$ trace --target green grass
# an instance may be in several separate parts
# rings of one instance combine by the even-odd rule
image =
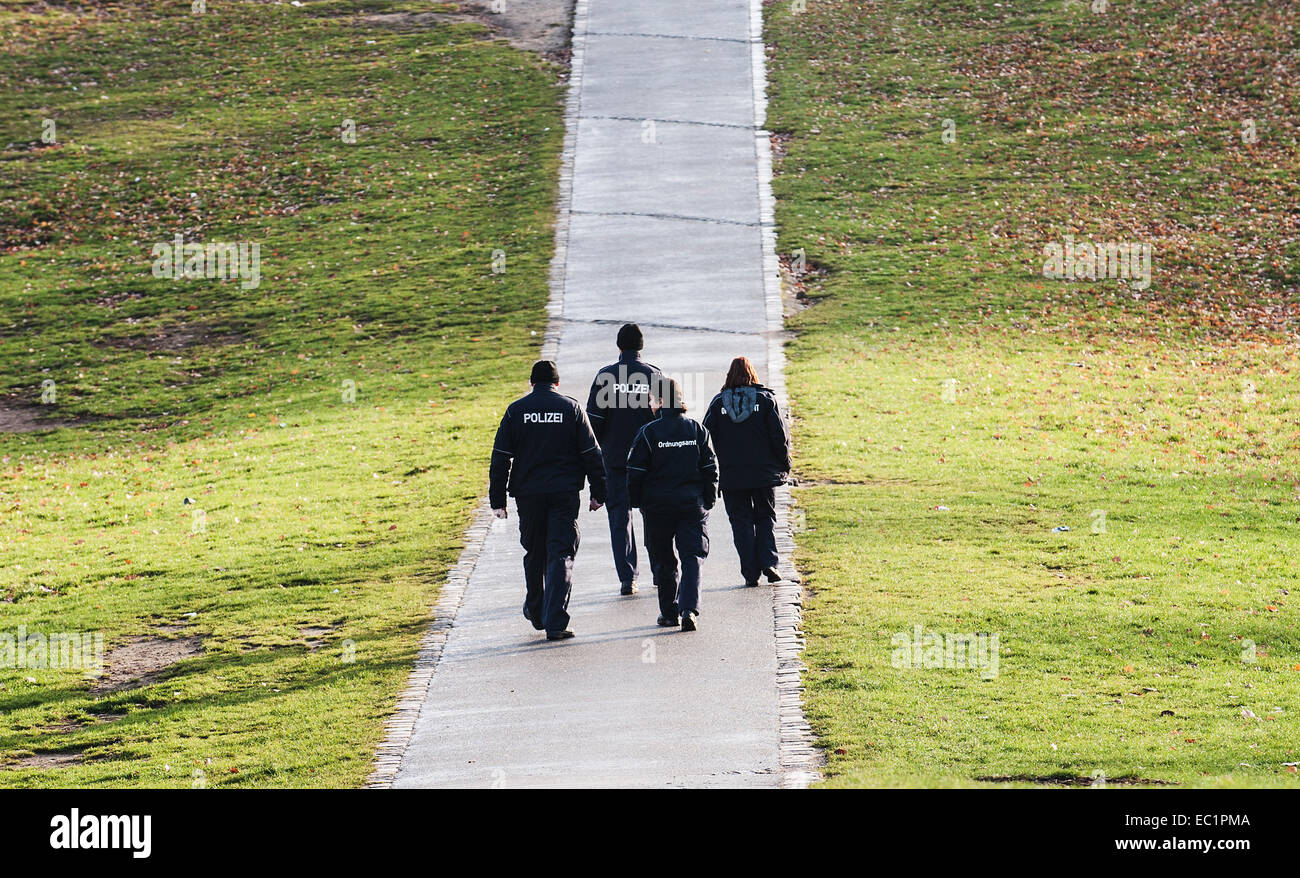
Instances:
[[[1296,628],[1296,546],[1300,544],[1300,385],[1295,364],[1300,292],[1296,79],[1279,72],[1297,51],[1296,10],[1284,4],[1115,3],[1101,16],[1056,2],[813,2],[798,15],[784,1],[767,6],[772,101],[768,121],[783,147],[776,163],[780,252],[806,251],[808,271],[795,282],[810,306],[793,318],[789,368],[803,527],[797,561],[808,577],[807,712],[827,752],[827,786],[1056,784],[1094,778],[1200,786],[1298,786],[1300,638]],[[1043,247],[1070,234],[1081,240],[1152,243],[1156,258],[1149,290],[1117,280],[1061,281],[1043,278]],[[891,639],[920,625],[926,633],[998,633],[999,673],[989,680],[972,668],[898,668]],[[1242,142],[1244,119],[1254,120],[1258,140]]]
[[[492,40],[476,24],[441,24],[407,31],[359,21],[357,12],[439,10],[446,4],[366,1],[305,4],[209,3],[206,15],[191,15],[188,4],[82,4],[77,8],[5,2],[0,60],[0,408],[76,427],[0,435],[0,632],[101,632],[109,649],[141,636],[203,637],[203,654],[175,665],[149,686],[102,694],[77,670],[0,668],[0,786],[189,786],[197,769],[211,785],[359,785],[413,660],[440,579],[457,554],[464,525],[486,479],[487,445],[501,407],[527,385],[499,377],[523,374],[541,339],[561,128],[559,70]],[[187,241],[258,242],[262,284],[244,290],[237,281],[153,278],[151,247],[180,233]],[[25,767],[24,755],[80,753],[82,760],[50,770]],[[42,120],[55,119],[56,144],[41,142]],[[39,404],[45,380],[55,381],[55,404]],[[340,137],[346,118],[356,122],[355,144]],[[497,249],[507,254],[504,274],[490,268]],[[355,403],[344,399],[345,381],[355,382]]]

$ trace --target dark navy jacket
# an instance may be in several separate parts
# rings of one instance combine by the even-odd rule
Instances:
[[[575,399],[559,394],[553,387],[537,384],[529,394],[513,402],[506,410],[496,435],[490,466],[489,504],[495,509],[505,508],[507,490],[512,496],[581,491],[585,478],[590,480],[592,498],[602,504],[606,498],[606,481],[601,450],[583,410]]]
[[[631,506],[650,513],[688,510],[700,507],[711,508],[716,500],[717,467],[708,432],[700,423],[683,416],[681,410],[664,408],[657,419],[645,425],[636,436],[627,460],[627,482]]]
[[[651,395],[658,397],[664,377],[658,368],[641,360],[638,352],[621,352],[618,361],[603,368],[595,375],[587,402],[586,412],[605,456],[606,465],[612,471],[623,469],[633,441],[640,429],[656,417],[650,406]]]
[[[760,384],[723,390],[712,400],[702,421],[712,437],[720,467],[720,490],[749,490],[776,486],[784,483],[791,469],[789,431],[780,415],[773,392]]]

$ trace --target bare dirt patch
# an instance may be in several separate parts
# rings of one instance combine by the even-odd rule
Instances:
[[[115,721],[126,714],[120,713],[106,712],[104,713],[90,713],[87,719],[73,718],[67,718],[53,725],[41,727],[42,732],[58,734],[72,733],[89,727]]]
[[[781,282],[783,309],[784,316],[788,318],[817,303],[824,279],[828,272],[821,267],[809,261],[801,254],[778,254]]]
[[[913,484],[913,480],[909,479],[894,478],[857,480],[849,479],[821,478],[800,478],[791,480],[790,484],[799,487],[840,486],[850,485],[880,487],[905,486]]]
[[[306,645],[313,651],[327,645],[326,638],[337,630],[337,626],[333,625],[320,626],[319,624],[314,626],[300,626],[299,630],[300,634],[306,641]]]
[[[494,13],[492,0],[471,0],[457,4],[457,11],[441,13],[384,13],[359,16],[359,21],[370,25],[403,30],[425,28],[441,23],[472,20],[485,24],[498,36],[509,41],[514,47],[534,52],[554,62],[567,65],[569,57],[569,40],[574,0],[508,0],[499,6],[503,11]]]
[[[53,416],[53,406],[34,404],[11,397],[0,397],[0,433],[36,432],[56,429],[62,427],[76,427],[88,424],[90,419]]]
[[[793,139],[793,134],[789,132],[771,132],[769,139],[773,160],[778,163],[786,157],[788,150],[788,145]]]
[[[58,768],[81,763],[85,761],[84,754],[78,751],[64,751],[51,753],[41,753],[20,757],[5,763],[3,767],[9,769],[45,769]]]
[[[113,309],[119,307],[126,302],[143,298],[143,293],[128,291],[101,296],[95,299],[95,304],[98,306]]]
[[[1029,775],[993,775],[976,777],[977,781],[999,783],[1019,782],[1048,786],[1083,787],[1118,785],[1118,786],[1177,786],[1178,782],[1155,779],[1127,776],[1116,777],[1056,775],[1041,776]]]
[[[241,333],[209,324],[196,323],[179,325],[144,335],[119,337],[106,337],[95,342],[104,346],[134,350],[146,350],[156,352],[180,352],[192,347],[241,344],[249,339]]]
[[[181,661],[201,655],[203,651],[201,636],[167,639],[152,637],[138,637],[110,651],[105,657],[105,672],[99,683],[92,691],[96,694],[102,694],[138,688],[152,684],[162,678],[171,666]]]

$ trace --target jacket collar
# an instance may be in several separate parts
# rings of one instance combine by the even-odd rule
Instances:
[[[620,363],[628,363],[641,362],[640,353],[639,351],[620,351],[618,361]]]

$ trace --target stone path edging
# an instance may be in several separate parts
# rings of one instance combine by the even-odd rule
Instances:
[[[803,709],[803,672],[807,669],[801,659],[805,644],[802,628],[803,586],[786,582],[772,588],[777,657],[782,785],[789,788],[802,788],[820,779],[821,751],[817,748]],[[776,247],[775,198],[772,189],[772,158],[770,134],[765,128],[767,104],[762,12],[762,0],[750,0],[751,28],[751,63],[755,113],[754,122],[758,188],[763,245],[762,252],[767,324],[769,382],[788,418],[790,413],[784,374],[784,319],[779,260]],[[794,537],[790,517],[790,488],[783,487],[777,491],[777,552],[793,570]]]
[[[425,700],[427,689],[435,671],[472,573],[477,562],[492,521],[492,513],[487,500],[482,499],[465,534],[465,545],[456,564],[449,572],[433,608],[430,626],[423,638],[406,687],[397,702],[394,714],[385,722],[386,738],[377,750],[372,771],[364,786],[371,788],[389,788],[399,770]]]

